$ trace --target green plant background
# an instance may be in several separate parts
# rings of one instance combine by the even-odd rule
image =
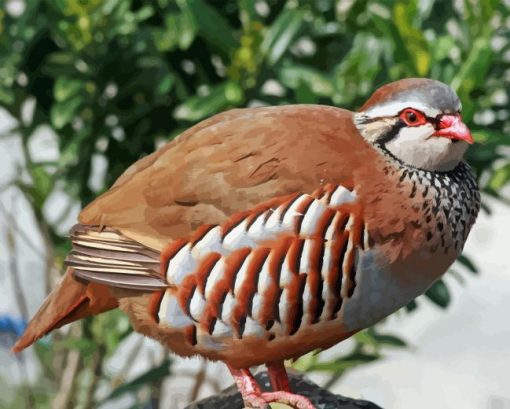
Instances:
[[[70,244],[59,226],[59,218],[50,222],[43,210],[51,193],[58,189],[83,206],[105,190],[131,164],[198,121],[228,108],[296,103],[317,103],[356,109],[380,84],[406,77],[431,77],[451,84],[463,101],[463,117],[472,130],[477,142],[466,158],[476,171],[483,193],[508,201],[500,193],[510,179],[510,163],[508,153],[510,57],[509,8],[499,1],[421,1],[245,0],[231,1],[179,0],[40,0],[12,1],[0,0],[0,104],[17,122],[7,133],[18,137],[24,152],[24,170],[30,178],[14,178],[8,185],[19,190],[30,205],[45,246],[46,279],[39,284],[47,294],[62,271],[62,263]],[[90,408],[125,394],[135,394],[138,408],[158,408],[162,379],[173,376],[171,356],[156,363],[148,372],[130,382],[110,378],[102,366],[131,331],[124,316],[116,311],[75,324],[66,336],[59,333],[34,348],[42,369],[35,385],[22,384],[13,396],[0,398],[0,406],[8,408],[31,407],[48,408],[59,395],[58,408]],[[349,369],[379,359],[388,347],[405,347],[405,343],[395,336],[380,333],[377,327],[358,334],[351,350],[331,361],[310,354],[294,364],[298,369],[328,373],[330,386]],[[58,138],[59,160],[46,162],[34,160],[28,147],[35,131],[50,126]],[[427,297],[442,309],[450,303],[449,290],[441,280],[427,292]],[[62,399],[63,373],[72,358],[78,363]],[[108,169],[98,183],[91,183],[94,162],[100,160]],[[460,261],[469,272],[476,273],[476,260],[463,256]],[[20,288],[19,309],[26,318],[29,313]],[[414,302],[407,306],[408,313],[418,307]]]

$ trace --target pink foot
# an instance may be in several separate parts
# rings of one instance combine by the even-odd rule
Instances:
[[[228,365],[230,371],[234,378],[238,389],[242,396],[244,403],[248,408],[257,409],[270,409],[269,404],[275,402],[286,404],[296,409],[316,409],[309,399],[303,396],[291,393],[286,372],[282,364],[276,364],[268,366],[272,387],[286,389],[288,390],[278,390],[274,392],[262,392],[259,386],[251,373],[248,369],[236,369]]]
[[[252,394],[248,395],[244,395],[243,397],[243,401],[246,408],[253,409],[271,409],[268,402],[261,396],[259,395]]]
[[[267,403],[277,402],[285,404],[290,406],[296,409],[315,409],[315,407],[309,399],[304,396],[284,391],[278,391],[274,392],[261,393],[263,398]]]

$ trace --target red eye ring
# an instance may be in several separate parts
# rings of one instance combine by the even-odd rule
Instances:
[[[418,126],[423,125],[427,122],[426,119],[425,115],[419,111],[411,108],[407,108],[402,111],[401,112],[399,116],[402,121],[408,126]]]

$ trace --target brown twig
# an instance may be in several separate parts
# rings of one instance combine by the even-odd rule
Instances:
[[[189,401],[192,402],[196,400],[197,399],[201,389],[206,380],[206,376],[207,362],[203,361],[200,369],[195,376],[195,382],[189,396]]]
[[[16,233],[28,246],[33,252],[42,258],[46,257],[45,256],[42,251],[40,251],[32,240],[28,236],[23,230],[17,227]],[[0,200],[0,209],[4,215],[7,223],[12,225],[16,224],[15,219],[5,208]]]
[[[28,319],[29,315],[27,303],[24,295],[19,275],[17,260],[17,247],[16,242],[17,224],[13,217],[9,215],[11,222],[7,224],[6,233],[6,239],[8,247],[9,270],[15,295],[15,300],[22,317],[26,320]]]
[[[8,213],[6,213],[10,221],[7,225],[6,232],[6,239],[8,248],[9,270],[15,295],[15,301],[24,320],[27,320],[29,315],[27,303],[25,298],[20,279],[17,260],[17,249],[16,236],[18,232],[16,220]],[[29,376],[25,365],[26,365],[23,355],[20,355],[17,360],[20,371],[24,380],[24,386],[27,408],[35,408],[35,396],[29,384]]]
[[[81,358],[81,351],[74,349],[68,351],[65,362],[65,366],[62,372],[59,388],[52,402],[52,409],[67,409],[72,407],[72,397],[73,387],[75,383],[75,380],[80,368]],[[70,336],[81,337],[81,325],[77,324],[72,324],[70,334]]]
[[[110,383],[112,389],[117,387],[125,381],[126,375],[128,375],[133,365],[136,363],[136,359],[142,349],[142,347],[144,340],[143,336],[139,336],[137,342],[131,352],[126,358],[124,364],[117,375],[114,377]]]
[[[94,409],[94,397],[99,379],[100,379],[103,373],[103,363],[106,353],[106,348],[104,345],[100,344],[96,350],[93,355],[93,361],[92,366],[94,375],[91,383],[87,389],[87,392],[85,400],[84,408],[89,409]]]
[[[151,396],[151,405],[153,409],[160,409],[162,401],[161,397],[163,390],[162,386],[166,378],[167,377],[161,377],[157,382],[152,385]],[[165,360],[167,356],[168,352],[165,347],[161,347],[160,352],[161,350],[160,358],[156,364],[161,365]]]

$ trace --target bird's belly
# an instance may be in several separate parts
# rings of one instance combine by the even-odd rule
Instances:
[[[357,267],[356,281],[357,285],[352,296],[344,301],[340,314],[341,321],[349,331],[354,331],[369,327],[396,311],[427,290],[442,273],[433,267],[426,273],[417,273],[413,271],[400,271],[393,266],[382,264],[376,260],[376,250],[361,251]],[[423,265],[416,270],[423,270]]]

